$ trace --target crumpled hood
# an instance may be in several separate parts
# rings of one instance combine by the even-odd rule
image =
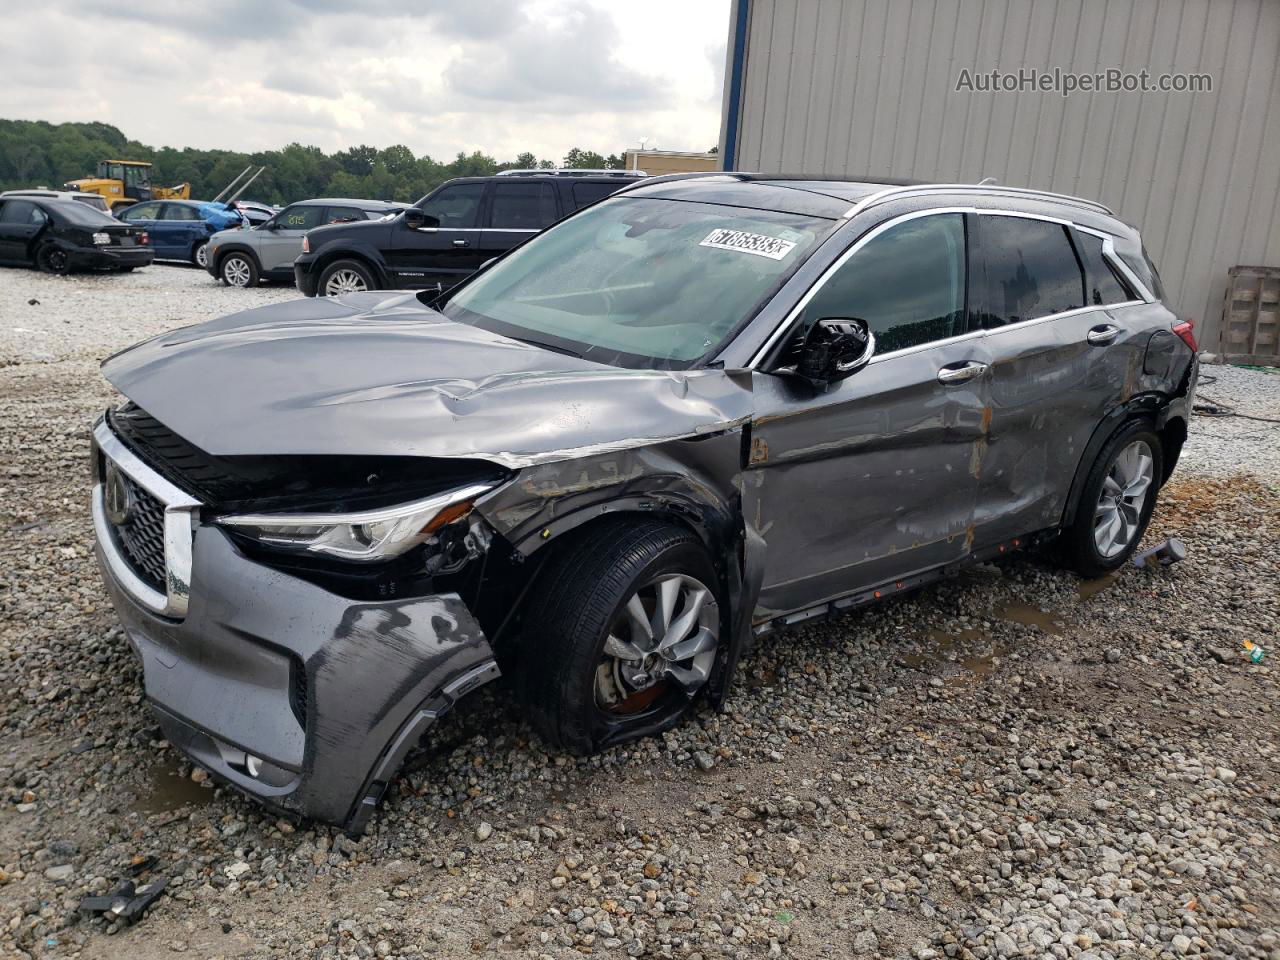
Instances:
[[[108,380],[141,408],[193,444],[213,455],[395,455],[484,458],[512,468],[722,430],[746,421],[751,405],[749,380],[717,370],[667,372],[621,369],[551,352],[453,321],[419,303],[414,295],[369,292],[335,299],[303,299],[259,308],[164,334],[109,357],[101,367]]]

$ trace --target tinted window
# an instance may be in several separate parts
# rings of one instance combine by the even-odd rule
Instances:
[[[440,227],[461,228],[476,227],[479,208],[485,187],[484,183],[468,183],[445,187],[428,199],[422,201],[419,205],[426,215],[437,218]]]
[[[162,219],[166,221],[194,221],[202,219],[199,213],[196,209],[182,205],[176,204],[166,204],[163,211]]]
[[[1102,238],[1077,231],[1074,235],[1085,266],[1087,303],[1091,305],[1102,305],[1120,303],[1133,299],[1128,290],[1104,256]]]
[[[365,219],[365,212],[357,208],[351,207],[332,206],[327,208],[324,222],[328,224],[361,221]]]
[[[491,226],[495,228],[522,229],[543,229],[557,219],[555,198],[552,186],[545,183],[501,183],[494,186],[490,219]]]
[[[77,196],[72,199],[78,202],[83,203],[93,208],[103,211],[108,211],[108,207],[104,198],[99,196]]]
[[[17,224],[43,223],[47,219],[42,211],[35,204],[25,200],[7,200],[0,210],[0,223]]]
[[[1118,254],[1124,262],[1153,295],[1158,299],[1163,301],[1166,297],[1162,281],[1154,264],[1144,246],[1141,251],[1141,257],[1135,257],[1122,253]]]
[[[152,203],[144,203],[133,206],[120,215],[120,218],[129,221],[157,219],[160,203],[150,202]]]
[[[309,230],[321,225],[325,208],[319,205],[299,205],[289,206],[275,217],[275,222],[281,225],[282,229],[291,230]]]
[[[867,322],[876,337],[877,354],[942,339],[965,332],[965,234],[962,214],[943,214],[904,221],[872,239],[832,275],[805,307],[802,317],[804,327],[823,317],[859,318]]]
[[[584,207],[611,194],[616,189],[618,185],[607,183],[589,183],[573,183],[572,188],[573,200],[576,208]]]
[[[1084,284],[1082,271],[1064,226],[1051,222],[1004,216],[983,216],[981,220],[981,244],[985,265],[987,294],[985,326],[996,326],[1028,320],[1084,306]]]

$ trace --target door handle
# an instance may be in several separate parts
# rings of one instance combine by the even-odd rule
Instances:
[[[1091,328],[1087,335],[1087,340],[1090,345],[1106,345],[1112,343],[1117,337],[1120,331],[1119,327],[1109,324],[1104,324]]]
[[[458,239],[454,239],[451,244],[456,247],[465,247],[469,246],[469,242],[467,239]]]
[[[940,383],[947,384],[963,383],[982,375],[988,368],[988,364],[975,361],[969,361],[962,364],[945,366],[938,371],[937,378]]]

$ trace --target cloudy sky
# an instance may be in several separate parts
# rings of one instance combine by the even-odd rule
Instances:
[[[524,150],[555,159],[574,145],[607,153],[637,146],[641,136],[658,149],[705,150],[718,140],[729,0],[417,0],[208,0],[192,4],[145,0],[103,5],[99,0],[49,0],[6,18],[0,36],[0,118],[107,121],[149,145],[262,149],[297,141],[331,150],[365,142],[380,148],[398,142],[441,159],[477,148],[504,160]]]

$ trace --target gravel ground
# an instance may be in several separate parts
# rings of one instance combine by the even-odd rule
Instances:
[[[743,664],[741,683],[724,714],[704,710],[676,732],[584,761],[546,752],[498,685],[470,698],[414,759],[367,836],[356,843],[329,829],[279,820],[210,782],[161,740],[141,701],[140,675],[97,581],[85,504],[87,424],[112,397],[95,368],[106,353],[172,326],[295,295],[291,289],[224,290],[197,270],[155,266],[128,276],[59,278],[0,270],[0,528],[0,726],[0,955],[76,957],[455,957],[486,951],[525,957],[1074,957],[1088,959],[1193,955],[1280,960],[1280,650],[1255,666],[1241,652],[1247,638],[1274,648],[1280,607],[1280,428],[1250,420],[1197,418],[1177,480],[1164,491],[1151,536],[1179,535],[1191,548],[1186,563],[1085,583],[1036,557],[1017,557],[876,608],[767,639]],[[170,881],[148,916],[128,929],[76,915],[77,901],[133,875]],[[1256,416],[1280,416],[1280,374],[1212,367],[1202,394]]]

